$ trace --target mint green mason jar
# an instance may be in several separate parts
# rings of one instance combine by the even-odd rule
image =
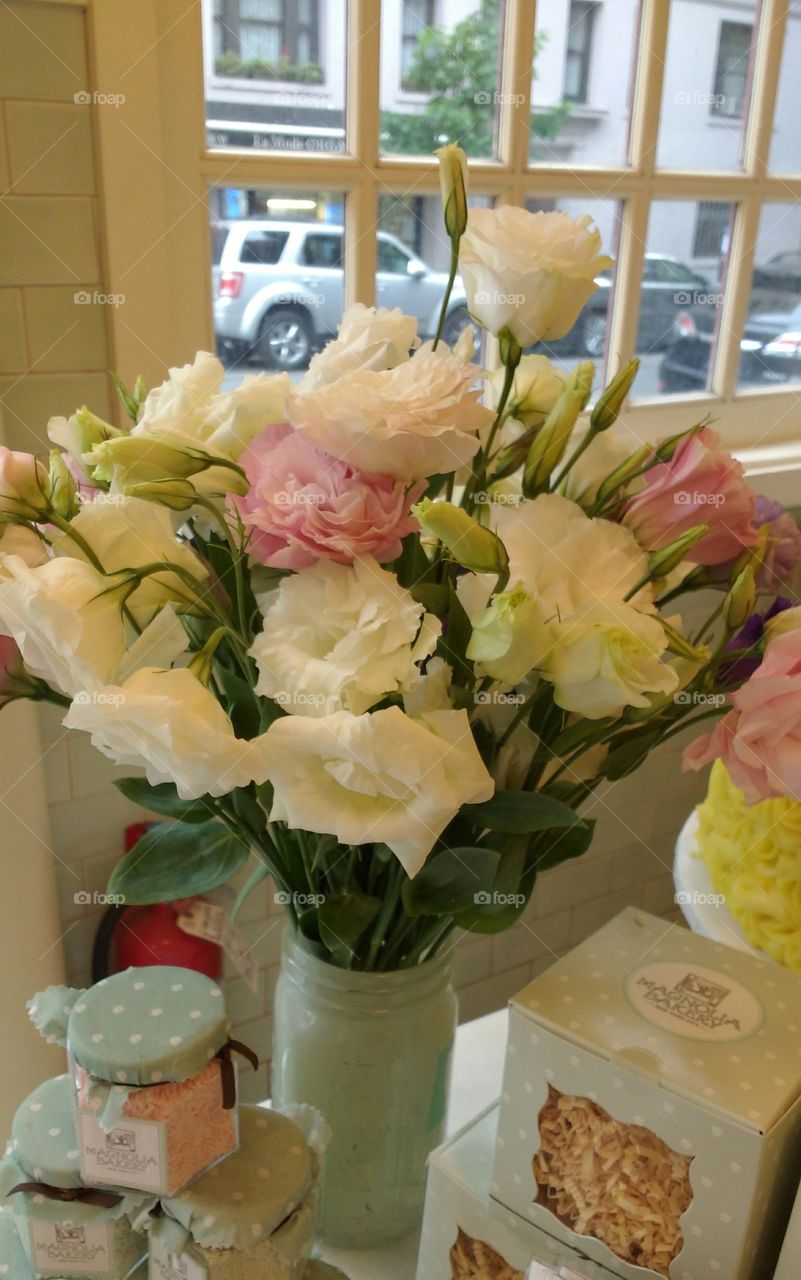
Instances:
[[[321,1236],[327,1244],[348,1248],[375,1248],[398,1238],[419,1226],[425,1191],[427,1156],[443,1139],[457,1012],[450,955],[439,957],[414,968],[386,972],[353,972],[325,963],[314,956],[288,931],[275,995],[272,1092],[276,1104],[305,1103],[317,1107],[333,1133],[325,1158],[321,1200]]]

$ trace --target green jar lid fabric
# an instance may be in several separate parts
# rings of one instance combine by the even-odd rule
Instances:
[[[199,1073],[227,1041],[230,1027],[220,987],[206,976],[193,970],[170,966],[147,966],[112,975],[84,992],[65,995],[70,989],[51,988],[35,997],[30,1006],[31,1016],[39,1029],[58,1027],[56,1006],[69,1009],[65,1036],[68,1049],[75,1062],[100,1080],[136,1086],[187,1079]]]
[[[7,1154],[0,1162],[0,1206],[19,1220],[34,1217],[55,1222],[67,1220],[76,1223],[94,1223],[119,1219],[124,1216],[136,1222],[138,1228],[140,1218],[156,1204],[156,1197],[142,1193],[120,1192],[121,1199],[116,1205],[109,1207],[92,1205],[80,1200],[64,1201],[50,1198],[39,1192],[21,1192],[9,1197],[9,1193],[15,1186],[33,1180],[11,1154]],[[47,1179],[35,1179],[44,1183]]]
[[[63,1074],[46,1081],[31,1093],[19,1107],[13,1118],[11,1132],[11,1154],[29,1177],[56,1187],[68,1188],[81,1186],[80,1163],[74,1116],[74,1086],[69,1075]]]
[[[14,1219],[12,1204],[6,1200],[0,1213],[0,1274],[4,1280],[34,1280],[34,1273],[21,1243]]]
[[[277,1112],[256,1106],[241,1105],[239,1114],[240,1149],[202,1176],[177,1196],[161,1199],[164,1212],[179,1223],[200,1246],[211,1248],[249,1249],[270,1236],[299,1206],[310,1188],[315,1171],[312,1152],[300,1128],[291,1120]],[[169,1245],[177,1253],[179,1241],[173,1240]]]

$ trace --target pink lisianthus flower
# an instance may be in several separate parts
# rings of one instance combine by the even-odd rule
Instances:
[[[350,563],[360,556],[371,555],[382,563],[393,559],[401,553],[401,539],[418,527],[409,510],[425,488],[424,480],[410,488],[389,476],[363,473],[327,453],[322,447],[287,424],[269,425],[250,445],[239,460],[251,485],[247,495],[231,499],[249,534],[249,553],[266,566],[297,571],[325,557],[340,563]]]
[[[13,690],[15,678],[22,670],[22,661],[20,652],[15,640],[11,636],[0,635],[0,704],[9,697]]]
[[[754,522],[756,499],[745,479],[742,466],[720,446],[720,436],[709,428],[681,441],[670,461],[657,464],[647,472],[645,487],[627,503],[622,522],[630,528],[644,548],[650,551],[666,546],[694,526],[708,523],[709,531],[688,552],[687,559],[698,565],[717,565],[736,557],[744,547],[754,546],[759,538]]]
[[[787,797],[801,801],[801,628],[780,634],[769,642],[763,660],[753,677],[731,696],[732,710],[719,722],[711,733],[702,736],[685,749],[682,769],[697,771],[717,758],[721,758],[736,785],[741,789],[748,805],[770,798]]]
[[[755,523],[758,528],[764,528],[767,535],[766,551],[763,564],[757,576],[757,585],[764,590],[779,592],[791,584],[801,561],[801,531],[792,515],[779,504],[759,495],[756,501]]]

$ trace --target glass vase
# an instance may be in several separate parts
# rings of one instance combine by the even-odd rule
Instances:
[[[273,1059],[273,1096],[276,1104],[307,1103],[321,1111],[333,1134],[326,1156],[321,1198],[321,1236],[326,1243],[347,1248],[376,1248],[418,1227],[424,1201],[427,1155],[443,1139],[457,1011],[450,956],[435,958],[417,967],[387,972],[352,972],[317,959],[288,929],[275,997]]]

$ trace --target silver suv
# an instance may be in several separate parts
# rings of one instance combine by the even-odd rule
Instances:
[[[220,354],[239,355],[250,351],[268,368],[290,371],[304,369],[312,353],[334,335],[343,312],[343,227],[328,224],[249,219],[217,223],[212,226],[214,323]],[[419,332],[424,339],[434,335],[447,280],[447,273],[433,272],[397,238],[379,230],[376,304],[389,308],[398,307],[417,318]],[[451,296],[443,333],[444,341],[454,342],[468,321],[464,290],[458,278]]]

